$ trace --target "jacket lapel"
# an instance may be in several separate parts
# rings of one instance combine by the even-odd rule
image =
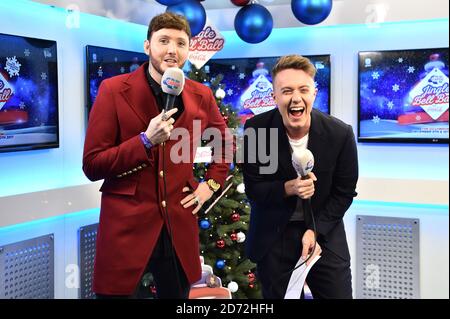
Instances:
[[[311,125],[309,133],[308,148],[314,156],[315,160],[313,171],[321,171],[321,164],[325,166],[327,162],[326,159],[328,158],[327,153],[327,148],[323,145],[328,145],[326,139],[323,132],[324,132],[321,119],[316,113],[317,111],[313,110],[311,114]],[[317,161],[320,157],[321,161]]]
[[[283,176],[288,179],[293,179],[297,177],[297,173],[293,167],[291,158],[292,158],[290,145],[288,138],[282,119],[281,115],[276,108],[273,120],[273,127],[277,128],[278,132],[278,139],[279,143],[278,148],[278,152],[279,168]]]
[[[195,119],[199,119],[199,108],[203,101],[203,95],[195,89],[195,87],[191,84],[191,80],[186,79],[186,82],[183,91],[181,95],[183,102],[184,107],[184,111],[180,118],[175,122],[174,127],[177,127],[181,125],[189,127],[193,124],[188,122]]]
[[[159,110],[152,92],[147,80],[145,73],[149,63],[144,63],[143,65],[129,75],[124,81],[124,88],[121,92],[121,94],[140,119],[145,125],[149,124],[150,120],[159,114]]]

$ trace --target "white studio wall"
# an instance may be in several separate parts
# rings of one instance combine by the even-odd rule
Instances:
[[[86,119],[85,45],[94,45],[141,52],[148,27],[86,14],[74,16],[64,10],[28,1],[0,1],[0,10],[9,13],[0,20],[0,33],[56,40],[58,52],[60,147],[56,149],[7,153],[0,153],[0,246],[50,232],[55,234],[55,267],[55,298],[76,298],[76,292],[65,285],[66,265],[77,264],[76,228],[98,221],[99,193],[100,182],[90,183],[84,176],[81,166]],[[419,218],[421,225],[421,298],[448,298],[449,255],[448,250],[449,156],[448,145],[388,144],[358,144],[360,179],[358,185],[359,196],[345,218],[348,239],[353,261],[355,252],[355,216],[360,214],[398,217]],[[448,15],[445,19],[388,23],[373,25],[364,24],[275,29],[265,42],[251,45],[240,40],[234,31],[224,31],[225,47],[214,58],[278,56],[293,53],[308,55],[331,54],[331,114],[352,125],[356,133],[357,125],[357,51],[449,47]],[[416,16],[417,10],[406,5],[405,10],[413,10]]]

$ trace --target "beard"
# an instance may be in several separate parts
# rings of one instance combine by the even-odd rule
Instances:
[[[150,63],[153,69],[158,72],[161,76],[165,73],[164,72],[161,67],[161,64],[163,63],[159,63],[159,64],[154,61],[157,59],[152,59],[150,56]],[[177,67],[181,69],[184,65],[186,62],[185,60],[185,62],[181,64],[182,65],[177,64]]]

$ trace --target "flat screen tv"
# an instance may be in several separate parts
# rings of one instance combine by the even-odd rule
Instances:
[[[276,107],[275,102],[271,97],[271,93],[273,89],[272,84],[271,71],[279,57],[258,57],[254,58],[245,58],[211,59],[202,69],[212,79],[219,75],[223,75],[223,84],[226,95],[223,101],[226,104],[230,104],[237,113],[243,124],[249,118],[253,116],[270,110]],[[330,55],[317,55],[315,56],[307,56],[315,66],[317,70],[315,81],[318,93],[313,107],[325,113],[330,113]]]
[[[449,59],[448,48],[437,48],[435,49],[424,49],[384,51],[359,52],[359,79],[358,140],[364,142],[431,143],[448,143],[449,137],[449,81],[448,77],[449,67]]]
[[[140,65],[149,60],[149,58],[144,52],[136,52],[88,45],[86,48],[87,72],[87,81],[88,85],[87,90],[87,99],[88,113],[91,109],[98,93],[98,88],[103,80],[114,76],[131,72],[138,68]]]
[[[55,41],[45,40],[12,35],[0,34],[0,152],[4,152],[59,147],[58,99],[57,45]]]

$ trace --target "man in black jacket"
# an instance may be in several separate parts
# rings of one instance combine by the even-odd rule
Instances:
[[[244,132],[256,132],[257,148],[252,154],[252,143],[247,138],[244,146],[245,158],[243,168],[245,189],[251,205],[251,215],[247,246],[247,254],[251,260],[257,263],[257,275],[262,285],[263,297],[268,298],[284,298],[292,270],[301,256],[305,258],[311,255],[309,262],[317,255],[322,255],[308,274],[307,282],[314,298],[352,298],[352,290],[349,252],[344,228],[343,217],[356,195],[355,189],[358,177],[357,151],[353,130],[350,126],[335,118],[312,108],[317,92],[314,84],[315,68],[308,59],[298,55],[291,55],[280,58],[272,71],[273,85],[273,96],[279,108],[256,116],[246,122]],[[307,148],[313,153],[315,160],[313,171],[306,180],[298,177],[290,159],[292,151],[301,151]],[[265,142],[271,161],[275,160],[277,165],[273,172],[267,173],[267,167],[256,154],[260,154]],[[270,136],[270,129],[276,129],[278,134]],[[273,144],[279,149],[274,150]]]

